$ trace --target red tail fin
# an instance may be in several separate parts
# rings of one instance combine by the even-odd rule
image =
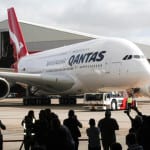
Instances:
[[[28,51],[26,46],[25,41],[23,37],[23,36],[20,25],[16,16],[16,14],[14,8],[9,8],[8,11],[8,23],[9,27],[10,41],[12,45],[13,43],[14,52],[14,56],[17,62],[21,57],[28,55]]]

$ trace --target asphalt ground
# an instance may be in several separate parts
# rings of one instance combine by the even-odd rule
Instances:
[[[38,119],[38,115],[41,109],[50,108],[52,112],[55,112],[59,117],[62,123],[65,118],[67,118],[68,110],[70,109],[74,109],[76,114],[78,118],[82,123],[83,124],[83,128],[81,129],[81,133],[82,135],[80,139],[81,139],[79,145],[79,150],[87,150],[88,145],[86,133],[86,128],[88,128],[89,127],[88,122],[90,118],[94,118],[96,121],[96,123],[101,119],[104,117],[104,111],[99,110],[95,111],[91,111],[85,108],[82,100],[79,100],[77,105],[73,106],[61,106],[57,104],[57,99],[56,101],[54,100],[52,105],[48,106],[23,106],[22,104],[22,100],[20,99],[6,99],[0,101],[0,118],[4,124],[5,124],[7,129],[2,131],[4,140],[4,150],[19,150],[20,147],[22,142],[20,140],[24,139],[23,138],[23,127],[21,126],[21,122],[24,117],[28,112],[30,110],[34,110],[36,118]],[[117,137],[117,141],[121,143],[123,148],[123,150],[124,150],[128,149],[125,143],[125,137],[127,134],[131,124],[129,119],[122,109],[121,111],[117,110],[119,111],[112,111],[112,118],[116,119],[118,123],[120,128],[116,133]],[[144,114],[149,115],[150,113],[150,99],[146,99],[142,98],[142,100],[138,101],[138,107],[140,111]],[[131,114],[134,117],[136,114],[132,109]],[[22,150],[24,150],[24,147],[22,147]]]

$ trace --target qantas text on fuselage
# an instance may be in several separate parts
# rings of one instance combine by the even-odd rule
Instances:
[[[93,62],[98,61],[96,62],[101,61],[102,61],[104,57],[104,53],[106,53],[106,51],[99,51],[101,52],[97,51],[95,52],[91,52],[83,54],[72,55],[69,60],[69,65],[72,66],[74,64],[79,64]]]

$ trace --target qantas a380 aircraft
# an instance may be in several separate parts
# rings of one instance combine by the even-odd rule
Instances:
[[[29,89],[35,91],[34,94],[47,94],[60,95],[62,99],[67,97],[85,93],[86,92],[111,91],[118,90],[123,90],[133,88],[138,88],[150,81],[150,68],[149,64],[144,55],[138,47],[130,41],[118,38],[109,38],[105,37],[75,44],[32,54],[29,55],[22,33],[22,32],[13,7],[8,10],[8,17],[9,31],[11,42],[13,45],[15,55],[17,56],[17,60],[14,66],[15,66],[16,72],[0,72],[0,97],[3,98],[7,96],[9,92],[10,87],[12,83],[16,83],[25,84],[32,88]]]

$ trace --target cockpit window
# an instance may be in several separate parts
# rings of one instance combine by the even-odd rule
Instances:
[[[123,57],[123,60],[127,60],[135,58],[133,59],[141,59],[145,57],[142,55],[125,55],[127,56]]]
[[[128,55],[127,55],[122,59],[125,60],[128,58]]]
[[[132,59],[132,55],[130,55],[129,54],[128,59]]]

